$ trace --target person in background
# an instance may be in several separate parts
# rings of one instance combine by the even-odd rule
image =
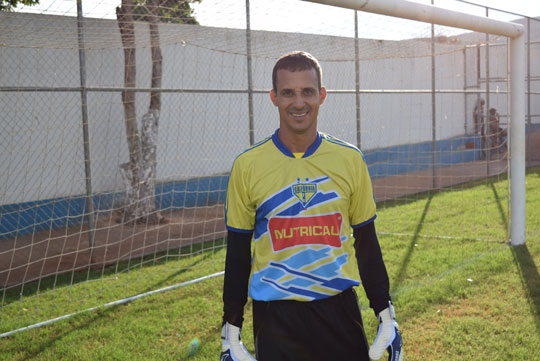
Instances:
[[[485,102],[483,98],[478,98],[474,107],[473,111],[473,115],[475,134],[479,134],[484,135],[484,106]]]
[[[488,132],[489,146],[490,154],[495,153],[502,153],[506,151],[506,143],[507,131],[500,127],[500,118],[499,114],[495,108],[490,108],[489,113],[488,128]]]

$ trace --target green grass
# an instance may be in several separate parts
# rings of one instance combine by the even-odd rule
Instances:
[[[540,294],[540,167],[527,171],[527,244],[513,248],[506,243],[507,219],[507,184],[505,180],[491,179],[433,193],[428,193],[379,205],[376,223],[391,283],[391,290],[404,340],[406,360],[540,360]],[[45,327],[21,332],[0,340],[0,360],[187,360],[186,347],[195,336],[201,339],[199,351],[188,360],[214,360],[218,358],[221,343],[220,339],[222,276],[202,282],[144,298],[130,303],[81,314]],[[6,298],[11,304],[5,305],[2,328],[12,329],[15,324],[7,325],[6,316],[22,323],[38,301],[42,311],[49,303],[60,315],[135,294],[220,271],[224,264],[224,250],[218,246],[202,247],[194,256],[154,262],[151,258],[139,265],[120,265],[121,272],[105,271],[105,280],[99,280],[100,274],[89,276],[93,281],[67,288],[58,286],[71,281],[51,281],[49,288],[57,287],[54,292],[41,291],[38,297],[23,297],[22,302],[15,289]],[[374,340],[377,323],[361,287],[358,289],[368,340]],[[243,337],[248,349],[253,351],[251,308],[249,302],[246,310]],[[70,304],[74,292],[88,295],[81,301]]]

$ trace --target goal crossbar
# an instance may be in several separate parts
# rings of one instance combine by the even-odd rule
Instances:
[[[525,124],[524,99],[525,95],[524,76],[524,64],[525,46],[524,27],[520,24],[496,20],[437,7],[433,5],[426,5],[403,0],[303,0],[310,2],[407,19],[468,30],[493,34],[508,37],[510,41],[510,117],[509,121],[510,131],[510,145],[511,161],[510,170],[511,192],[511,230],[510,241],[512,245],[520,245],[525,243]]]

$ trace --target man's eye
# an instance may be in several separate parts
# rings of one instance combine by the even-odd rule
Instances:
[[[314,94],[314,90],[312,89],[304,89],[303,91],[304,95],[310,96]]]

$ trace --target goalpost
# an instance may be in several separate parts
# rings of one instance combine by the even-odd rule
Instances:
[[[246,1],[245,7],[237,0],[204,0],[214,6],[212,22],[203,23],[205,12],[197,12],[201,26],[164,22],[159,25],[163,62],[163,85],[157,89],[149,88],[152,72],[152,41],[146,21],[135,21],[136,85],[124,84],[124,50],[115,16],[77,17],[45,10],[40,14],[0,12],[0,146],[0,161],[5,167],[0,180],[0,337],[108,306],[118,304],[222,275],[226,245],[223,206],[230,168],[238,153],[275,131],[279,120],[268,97],[273,63],[283,53],[301,48],[319,58],[329,96],[319,114],[319,130],[360,147],[370,169],[378,210],[404,204],[412,209],[414,215],[397,223],[379,216],[377,230],[383,236],[465,241],[461,230],[468,227],[474,241],[525,244],[525,195],[524,26],[401,0],[304,0]],[[126,188],[119,169],[129,158],[124,119],[122,93],[134,93],[137,114],[141,116],[153,91],[161,93],[155,191],[155,203],[167,222],[123,222],[121,213],[125,204]],[[486,97],[486,108],[497,108],[508,131],[509,153],[484,146],[472,125],[473,102]],[[424,27],[396,40],[369,36],[370,26],[358,24],[360,12],[393,17],[374,32],[400,32],[398,21],[416,20]],[[292,4],[314,14],[271,12]],[[300,29],[291,28],[287,16],[308,20]],[[469,186],[480,189],[469,199],[460,194],[461,186]],[[529,94],[538,95],[538,66],[533,64],[533,90]],[[436,37],[433,24],[477,32],[448,32],[440,26]],[[540,114],[540,102],[529,102],[533,114]],[[497,156],[481,158],[481,152],[495,150]],[[534,126],[540,129],[540,115],[532,115]],[[261,24],[268,20],[276,27],[267,30]],[[244,24],[226,22],[243,16]],[[440,204],[455,213],[449,216],[441,210]],[[502,42],[492,34],[508,38],[510,45]],[[507,172],[510,176],[511,191],[506,186]],[[452,206],[446,203],[456,193]]]
[[[403,0],[304,0],[311,2],[392,16],[481,32],[492,33],[510,38],[510,109],[511,113],[510,126],[510,150],[512,159],[510,172],[511,186],[511,245],[520,245],[525,243],[525,155],[524,72],[523,60],[525,55],[525,48],[524,29],[522,25],[485,18]]]

